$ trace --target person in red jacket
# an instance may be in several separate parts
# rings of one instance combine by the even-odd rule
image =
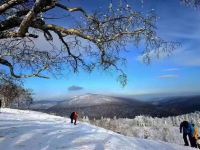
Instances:
[[[75,126],[78,118],[78,113],[76,112],[72,112],[70,116],[71,122],[72,124],[74,119],[75,120],[74,124]]]

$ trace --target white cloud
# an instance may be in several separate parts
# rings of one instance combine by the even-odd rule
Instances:
[[[165,69],[162,71],[167,72],[174,72],[180,70],[179,68],[167,68],[169,69]]]
[[[171,79],[178,78],[180,76],[176,74],[165,74],[167,75],[162,75],[158,77],[161,79]]]
[[[160,55],[159,59],[157,59],[156,54],[150,53],[150,57],[152,58],[152,62],[158,64],[165,62],[165,63],[176,66],[178,67],[174,68],[165,69],[162,71],[169,72],[176,71],[180,70],[179,67],[200,67],[200,46],[198,47],[197,45],[194,49],[191,45],[184,45],[184,47],[180,47],[179,49],[174,50],[170,56],[168,56],[165,54],[164,53]],[[140,62],[144,62],[143,60],[143,56],[141,55],[139,56],[138,56],[136,60]]]
[[[183,49],[181,50],[180,50],[172,57],[170,61],[172,61],[175,65],[189,67],[200,67],[200,51],[198,50],[193,49],[195,50]]]

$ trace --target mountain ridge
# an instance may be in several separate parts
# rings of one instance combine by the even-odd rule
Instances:
[[[161,100],[163,101],[159,101],[155,98],[154,100],[146,102],[147,101],[142,101],[132,98],[123,97],[115,96],[109,96],[97,94],[87,94],[83,95],[75,96],[70,99],[65,101],[61,101],[56,104],[52,106],[42,110],[42,111],[51,113],[55,113],[62,116],[69,116],[72,111],[78,111],[81,117],[86,116],[93,118],[97,118],[106,117],[112,118],[115,116],[119,118],[133,118],[138,115],[147,115],[155,117],[164,117],[178,115],[198,111],[200,111],[200,95],[192,96],[184,96],[168,97]]]

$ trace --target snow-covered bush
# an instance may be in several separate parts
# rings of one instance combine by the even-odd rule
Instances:
[[[88,117],[83,118],[83,121],[90,122],[90,123],[116,132],[127,136],[130,136],[142,138],[155,140],[159,140],[172,143],[183,144],[182,134],[180,134],[179,127],[180,124],[183,120],[192,121],[199,127],[200,127],[200,112],[196,112],[194,113],[186,114],[178,116],[174,116],[163,118],[159,118],[155,117],[155,118],[148,116],[137,116],[133,119],[123,118],[118,118],[118,120],[115,116],[113,119],[100,117],[102,118],[98,120],[94,119],[90,121]]]

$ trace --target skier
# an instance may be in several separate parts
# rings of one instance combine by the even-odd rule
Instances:
[[[188,136],[189,138],[190,144],[192,147],[192,133],[193,133],[192,129],[193,129],[191,124],[187,121],[183,121],[182,123],[181,121],[180,128],[180,133],[183,133],[183,138],[185,145],[185,146],[189,146],[189,144],[187,138]]]
[[[78,118],[78,113],[76,112],[72,112],[70,116],[71,122],[72,124],[74,119],[75,120],[74,124],[75,126]]]

